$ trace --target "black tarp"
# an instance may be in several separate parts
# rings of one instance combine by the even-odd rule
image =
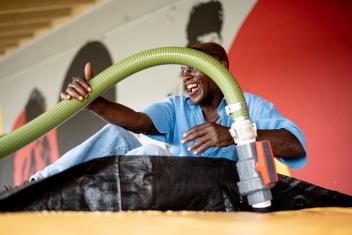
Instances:
[[[246,198],[240,196],[237,187],[238,176],[234,162],[226,159],[179,157],[141,156],[127,156],[117,157],[113,156],[93,160],[74,167],[58,174],[11,190],[0,193],[0,211],[39,211],[44,210],[67,211],[113,211],[136,210],[162,210],[229,211],[251,211],[251,207],[247,205]],[[352,207],[352,197],[335,191],[330,190],[290,177],[279,175],[279,181],[272,190],[273,197],[271,211],[333,206],[346,207]]]

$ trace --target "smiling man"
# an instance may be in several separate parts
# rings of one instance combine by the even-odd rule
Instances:
[[[221,91],[211,79],[197,69],[181,65],[182,79],[187,91],[188,96],[171,96],[162,101],[153,103],[141,112],[137,112],[123,105],[99,97],[86,108],[110,123],[90,138],[64,155],[54,163],[33,175],[31,179],[38,179],[55,174],[80,163],[96,158],[114,155],[162,155],[225,158],[235,161],[237,160],[234,141],[229,132],[232,121],[230,116],[226,115],[225,110],[226,102]],[[294,123],[281,115],[271,103],[261,98],[246,92],[244,95],[247,103],[251,120],[256,123],[258,130],[258,140],[265,139],[271,141],[274,154],[276,158],[294,169],[304,166],[306,160],[304,135]],[[87,81],[93,77],[92,67],[88,62],[85,67],[85,78],[75,77],[65,91],[61,93],[62,99],[72,99],[82,100],[88,96],[91,89]],[[197,43],[189,47],[206,53],[217,59],[228,69],[229,63],[226,51],[219,45],[215,43]],[[170,152],[160,147],[152,145],[143,146],[129,131],[136,133],[142,133],[154,139],[167,143],[170,147]]]

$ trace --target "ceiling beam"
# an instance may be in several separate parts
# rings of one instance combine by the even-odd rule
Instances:
[[[13,42],[17,42],[21,40],[27,39],[33,37],[34,34],[32,33],[22,33],[24,34],[20,34],[12,36],[4,36],[0,35],[0,44],[3,43]]]
[[[16,48],[17,46],[17,44],[13,44],[13,45],[4,46],[0,46],[0,51],[8,51]]]
[[[0,40],[4,39],[4,38],[8,39],[6,38],[18,37],[22,38],[22,37],[26,38],[28,34],[29,35],[33,35],[32,36],[34,35],[36,31],[28,31],[24,30],[22,31],[18,31],[2,33],[0,36]]]
[[[0,12],[1,14],[6,13],[20,13],[36,11],[42,10],[59,9],[70,7],[73,7],[82,4],[88,4],[93,3],[97,0],[25,0],[27,1],[19,0],[1,0],[0,5]]]
[[[17,48],[21,47],[26,44],[34,38],[44,34],[49,30],[57,26],[62,24],[72,17],[79,15],[95,4],[103,0],[24,0],[0,0],[0,57],[6,54],[10,54]]]
[[[66,8],[62,9],[58,9],[42,11],[37,11],[21,13],[6,13],[0,14],[0,26],[8,26],[25,25],[35,23],[45,22],[53,19],[59,17],[65,17],[71,15],[72,11],[70,8]]]
[[[0,42],[0,49],[4,48],[13,47],[17,47],[18,45],[18,43],[16,42],[10,41],[8,42]]]
[[[0,26],[0,34],[3,36],[19,35],[32,32],[37,30],[47,28],[51,25],[50,22],[42,22],[40,23],[35,23],[23,25],[11,26]]]
[[[0,49],[0,53],[2,54],[6,54],[6,53],[16,49],[18,45],[19,44],[15,44],[11,45],[5,46],[3,48],[1,45]]]

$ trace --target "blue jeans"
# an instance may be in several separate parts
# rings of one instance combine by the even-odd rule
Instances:
[[[121,127],[111,124],[107,124],[98,132],[85,141],[68,152],[56,161],[42,170],[37,172],[31,176],[30,180],[37,180],[51,176],[81,163],[86,162],[90,160],[107,156],[136,155],[160,155],[167,156],[171,154],[168,151],[156,145],[150,144],[146,145],[142,145],[138,139],[131,133]]]

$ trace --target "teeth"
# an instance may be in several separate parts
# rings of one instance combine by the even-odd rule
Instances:
[[[187,85],[187,89],[192,89],[198,86],[197,84],[193,83]]]

